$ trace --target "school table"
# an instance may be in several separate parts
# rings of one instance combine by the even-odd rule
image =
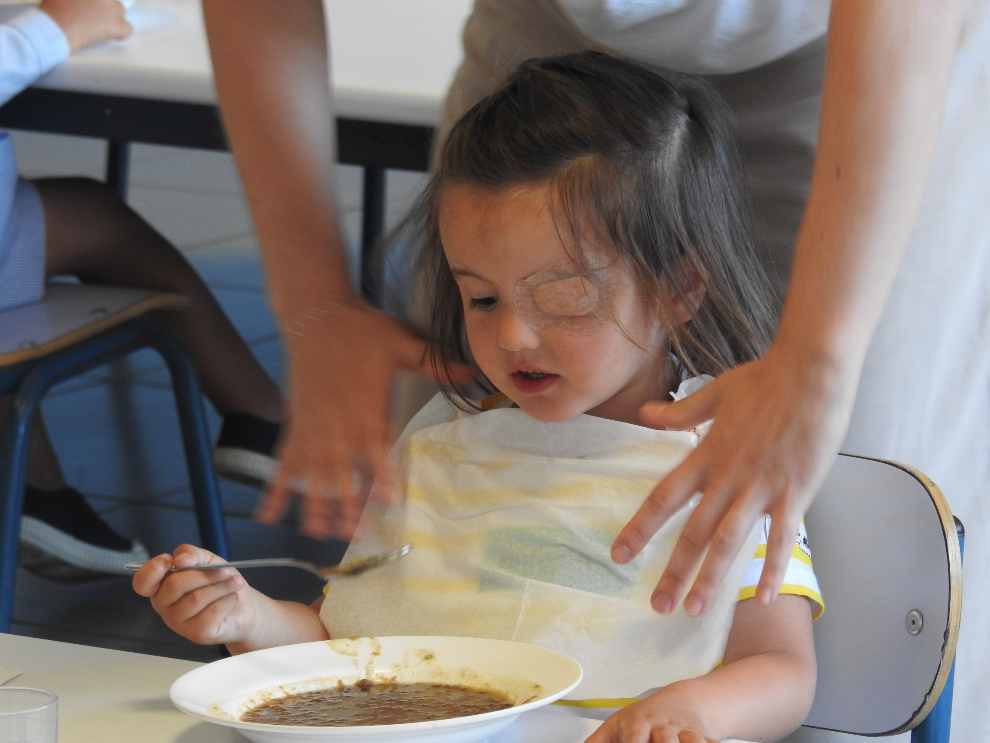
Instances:
[[[19,670],[23,672],[6,685],[39,688],[56,693],[59,698],[59,743],[247,743],[247,739],[232,729],[200,721],[178,710],[169,699],[169,688],[177,678],[200,665],[194,662],[50,641],[0,633],[0,666]],[[535,711],[522,714],[515,723],[487,743],[581,743],[601,724],[596,721]]]
[[[228,147],[218,114],[207,43],[198,0],[139,0],[129,13],[137,31],[130,39],[79,52],[0,109],[0,127],[108,139],[107,180],[122,192],[126,191],[129,142],[222,150]],[[331,32],[333,92],[338,123],[339,162],[364,166],[363,252],[368,252],[383,229],[386,170],[390,169],[427,170],[434,126],[438,123],[444,94],[462,56],[460,34],[472,0],[324,0]],[[0,0],[0,18],[12,15],[11,0]],[[372,287],[364,277],[363,289]]]

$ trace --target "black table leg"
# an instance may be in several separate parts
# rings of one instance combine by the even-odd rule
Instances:
[[[375,259],[375,248],[384,230],[386,175],[386,170],[380,167],[366,166],[364,170],[363,183],[363,199],[361,257],[361,293],[374,306],[379,306],[380,282],[377,273],[377,263]]]
[[[128,187],[130,152],[130,142],[118,140],[109,140],[107,153],[105,182],[118,193],[121,197],[126,199]]]

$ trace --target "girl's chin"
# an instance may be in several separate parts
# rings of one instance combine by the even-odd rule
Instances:
[[[563,422],[571,419],[585,411],[573,405],[562,404],[555,401],[530,399],[516,399],[512,401],[529,416],[543,422]]]

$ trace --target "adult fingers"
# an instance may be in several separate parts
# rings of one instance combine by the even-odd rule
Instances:
[[[612,559],[619,564],[627,563],[639,553],[661,526],[699,490],[700,482],[696,468],[691,465],[701,450],[695,450],[677,467],[673,470],[654,488],[633,517],[622,529],[612,545],[611,552]]]
[[[640,420],[646,426],[660,430],[688,430],[709,420],[713,417],[721,392],[719,380],[715,380],[682,400],[670,402],[664,401],[649,401],[639,409]]]
[[[284,464],[280,464],[276,477],[259,501],[253,516],[257,521],[267,524],[275,524],[281,520],[293,496],[293,490],[290,486],[290,476]]]
[[[751,533],[760,514],[760,506],[753,503],[744,492],[738,499],[729,502],[728,511],[723,511],[721,504],[705,510],[701,505],[685,526],[681,536],[688,535],[685,543],[693,546],[702,545],[703,564],[684,601],[685,612],[692,616],[700,616],[705,613],[745,542]],[[670,595],[676,596],[683,590],[690,578],[690,572],[674,571],[675,566],[680,567],[691,553],[690,548],[681,549],[679,544],[658,586],[657,593],[668,590]],[[696,522],[692,523],[694,515],[700,516]],[[707,543],[707,555],[703,550]],[[695,568],[696,560],[690,567]]]
[[[442,385],[455,384],[465,384],[471,382],[476,376],[474,370],[465,364],[457,363],[449,364],[447,368],[441,369],[435,368],[430,352],[429,343],[413,333],[410,328],[406,334],[400,335],[393,339],[393,346],[399,365],[406,370],[417,372]]]
[[[771,511],[771,524],[763,570],[755,598],[762,605],[770,605],[779,593],[795,546],[795,539],[799,531],[801,515],[800,510],[788,507],[791,499],[786,499],[784,507],[776,508]]]

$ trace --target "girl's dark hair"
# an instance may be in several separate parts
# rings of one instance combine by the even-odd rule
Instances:
[[[616,254],[632,272],[650,309],[662,320],[671,340],[671,351],[686,373],[713,375],[760,356],[768,346],[774,323],[774,305],[767,280],[754,254],[749,201],[742,183],[731,112],[715,91],[698,77],[680,74],[657,74],[625,60],[594,51],[525,61],[500,89],[474,106],[454,126],[439,153],[435,171],[414,215],[423,242],[421,261],[429,298],[432,363],[442,379],[453,361],[470,362],[460,295],[445,257],[438,227],[438,202],[446,186],[461,182],[499,191],[540,181],[549,184],[551,212],[558,225],[573,237],[576,264],[583,266],[581,243],[613,246]],[[671,299],[676,296],[692,307],[684,286],[693,271],[705,288],[704,297],[688,323],[676,322]],[[463,389],[456,390],[460,401],[467,400]]]

